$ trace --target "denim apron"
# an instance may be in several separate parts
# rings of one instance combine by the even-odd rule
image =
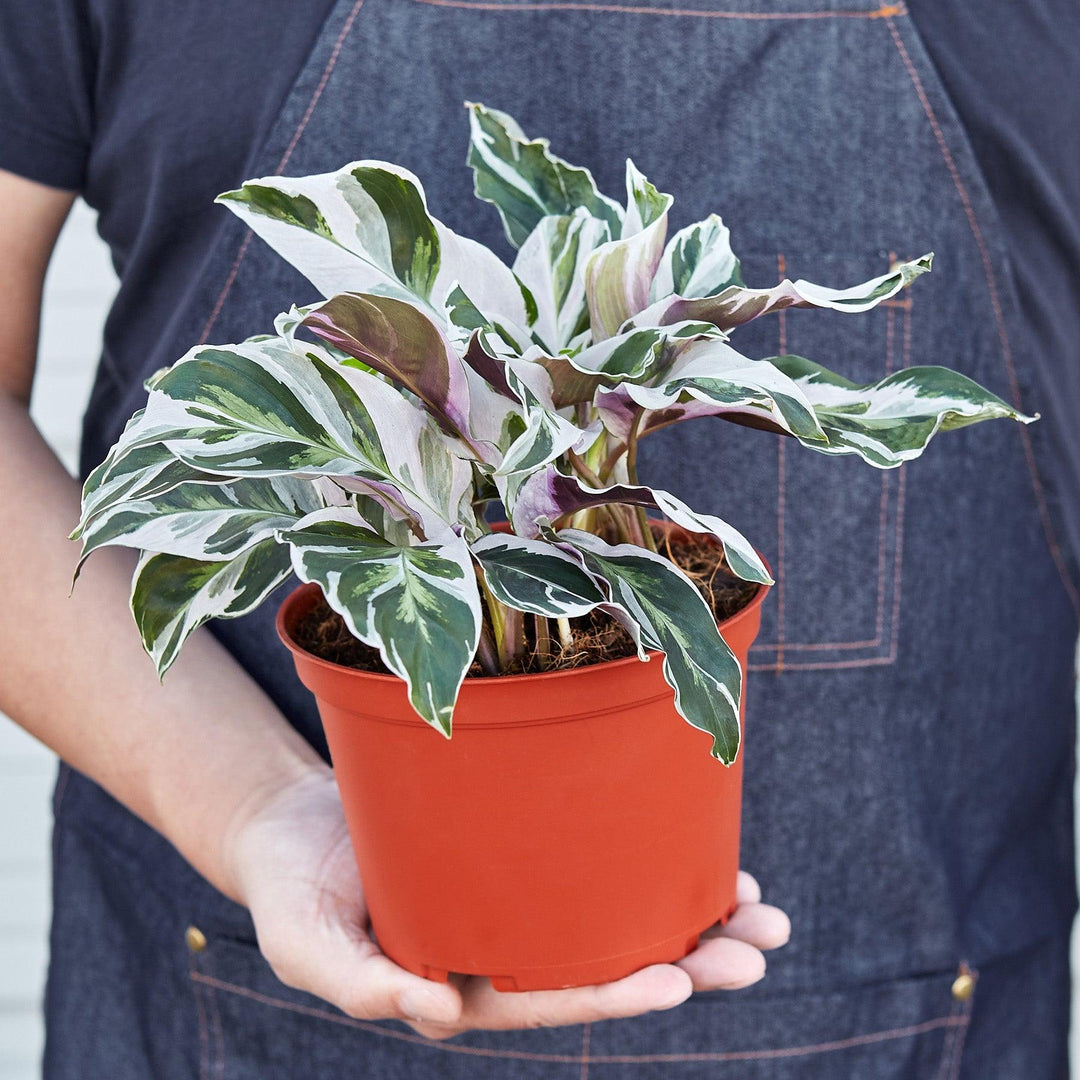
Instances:
[[[791,915],[795,931],[762,983],[744,992],[700,994],[679,1009],[632,1020],[532,1032],[472,1033],[432,1043],[400,1024],[359,1022],[279,983],[259,954],[248,914],[216,893],[162,840],[80,775],[63,769],[56,794],[55,899],[46,1073],[49,1080],[290,1080],[307,1077],[748,1080],[993,1080],[1062,1078],[1068,1017],[1067,936],[1075,905],[1072,836],[1073,702],[1077,588],[1069,558],[1056,541],[1056,499],[1038,472],[1047,426],[982,425],[944,436],[921,461],[880,473],[851,458],[826,458],[765,433],[704,420],[663,431],[641,447],[646,476],[743,529],[768,555],[777,577],[749,675],[743,863]],[[423,178],[434,214],[508,255],[495,211],[474,201],[464,159],[467,99],[504,109],[618,194],[626,155],[676,201],[673,229],[715,210],[725,214],[749,284],[771,284],[784,274],[842,286],[884,272],[891,259],[936,250],[935,273],[865,316],[793,311],[742,328],[735,344],[753,356],[798,352],[866,383],[909,364],[946,363],[1034,412],[1040,405],[1001,231],[969,145],[905,9],[866,0],[339,0],[247,176],[323,172],[354,158],[388,158]],[[278,309],[313,299],[311,287],[223,211],[219,233],[159,349],[125,385],[98,397],[87,419],[88,465],[99,459],[141,399],[140,379],[199,340],[235,341],[268,328]],[[273,635],[271,605],[215,631],[315,745],[325,750],[314,707]],[[185,945],[187,927],[201,929],[205,948]]]

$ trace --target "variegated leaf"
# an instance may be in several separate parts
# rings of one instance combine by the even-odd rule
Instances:
[[[482,331],[497,335],[506,346],[516,353],[524,352],[534,340],[534,334],[524,325],[496,313],[487,315],[470,297],[460,283],[452,289],[447,298],[448,336],[459,349],[466,349],[474,333]],[[522,295],[526,298],[526,309],[530,321],[535,318],[536,306],[531,294],[523,289]]]
[[[500,477],[533,472],[570,450],[583,454],[594,442],[603,429],[598,422],[583,429],[558,412],[553,403],[552,380],[546,369],[528,356],[524,357],[505,357],[504,362],[507,385],[520,403],[525,427],[505,450],[494,476]]]
[[[510,533],[492,533],[481,537],[470,546],[482,569],[489,589],[499,601],[515,609],[549,617],[574,617],[585,615],[608,599],[576,561],[551,543],[523,538]]]
[[[139,560],[132,583],[131,608],[145,648],[155,663],[159,676],[163,676],[176,658],[181,647],[193,631],[213,618],[234,618],[248,613],[256,608],[292,574],[288,550],[270,539],[248,548],[235,558],[222,561],[207,561],[166,554],[144,553]]]
[[[232,477],[296,474],[306,477],[329,476],[378,484],[385,494],[390,485],[400,493],[401,506],[427,527],[453,521],[472,476],[469,464],[456,455],[462,448],[439,432],[433,419],[380,377],[323,359],[314,345],[302,352],[278,338],[238,345],[198,348],[171,369],[152,390],[143,421],[153,427],[172,427],[175,433],[161,441],[173,455],[195,469]]]
[[[556,357],[546,355],[536,350],[529,350],[524,357],[543,367],[550,376],[552,384],[552,400],[557,408],[586,402],[591,403],[608,387],[625,380],[642,381],[668,363],[668,351],[686,346],[683,340],[704,336],[720,337],[720,332],[709,324],[685,323],[668,327],[631,330]]]
[[[956,371],[933,365],[900,370],[872,384],[860,386],[800,356],[775,357],[770,362],[793,379],[812,406],[828,442],[799,440],[818,452],[836,455],[855,454],[877,468],[893,468],[920,455],[935,434],[990,419],[1009,418],[1028,424],[1038,417],[1021,415],[1015,408]]]
[[[479,104],[469,104],[471,133],[468,162],[474,171],[476,196],[495,205],[502,218],[508,239],[519,248],[544,216],[571,216],[580,207],[596,218],[607,223],[613,236],[621,232],[623,212],[616,203],[599,192],[588,170],[571,165],[552,154],[547,139],[529,140],[510,116]]]
[[[386,474],[386,464],[379,436],[368,407],[354,392],[345,370],[312,352],[308,355],[276,339],[225,346],[207,346],[196,348],[161,377],[149,397],[144,420],[177,432],[163,441],[176,456],[197,468],[226,475],[273,475],[295,471],[312,475]],[[391,387],[386,387],[389,396],[401,398]]]
[[[397,546],[372,531],[358,514],[330,509],[309,517],[281,536],[291,547],[294,571],[302,580],[318,583],[330,605],[342,616],[354,636],[378,649],[388,669],[405,680],[413,709],[427,722],[449,737],[455,700],[480,640],[481,610],[477,581],[466,542],[449,531],[436,540],[410,546]]]
[[[621,238],[602,245],[590,256],[585,269],[585,284],[594,342],[617,334],[625,322],[648,306],[652,282],[660,263],[666,237],[668,210],[673,200],[671,196],[662,194],[637,171],[632,162],[627,161],[628,208]]]
[[[625,180],[627,199],[627,204],[620,239],[627,239],[640,233],[660,220],[665,219],[674,201],[671,195],[661,192],[639,171],[631,159],[627,159]]]
[[[380,286],[427,301],[440,267],[440,245],[437,231],[427,209],[422,186],[414,174],[382,162],[357,161],[336,172],[295,178],[274,176],[246,181],[240,189],[223,193],[218,199],[299,270],[327,297],[343,291],[365,291]]]
[[[554,397],[553,374],[549,374],[542,351],[535,345],[521,357],[508,350],[500,350],[501,340],[488,333],[478,332],[473,335],[465,354],[465,362],[473,392],[477,393],[476,383],[481,380],[490,393],[484,407],[472,409],[473,429],[478,439],[494,447],[497,455],[496,477],[502,478],[536,469],[572,449],[581,454],[592,445],[603,429],[597,421],[583,429],[559,413]]]
[[[693,343],[702,339],[720,341],[724,336],[709,324],[688,322],[655,328],[631,329],[565,356],[565,362],[580,372],[597,376],[603,385],[610,385],[627,380],[638,382],[668,372],[675,360]]]
[[[571,450],[582,453],[594,442],[602,430],[599,422],[584,430],[552,410],[535,407],[526,412],[527,426],[506,450],[494,476],[503,477],[515,474],[528,475]]]
[[[388,377],[417,396],[443,425],[468,440],[469,422],[469,390],[462,362],[436,324],[421,311],[410,304],[390,297],[350,293],[333,297],[306,316],[304,323],[315,335]]]
[[[611,603],[622,607],[639,627],[643,644],[664,654],[663,669],[666,681],[674,689],[676,709],[691,725],[713,736],[712,755],[728,766],[736,760],[741,738],[740,709],[742,674],[738,661],[720,634],[714,616],[696,587],[669,559],[632,545],[610,545],[594,535],[574,530],[564,530],[557,534],[565,549],[574,551],[598,584],[607,592]]]
[[[511,519],[516,533],[529,538],[541,534],[543,528],[561,518],[587,508],[616,503],[654,507],[676,524],[688,531],[713,536],[722,544],[729,569],[743,580],[772,584],[772,579],[750,542],[735,528],[718,517],[696,512],[669,492],[640,485],[618,484],[603,488],[586,487],[576,476],[562,474],[552,467],[532,473],[519,487],[511,508]]]
[[[541,219],[523,243],[514,264],[514,272],[535,300],[538,313],[532,329],[536,338],[549,353],[557,353],[567,347],[572,340],[590,325],[586,300],[584,267],[589,257],[596,248],[611,238],[609,225],[580,208],[575,214],[568,216],[547,216]]]
[[[345,292],[378,292],[416,303],[442,321],[446,299],[457,282],[468,282],[474,300],[490,315],[498,314],[520,323],[527,323],[524,299],[512,272],[488,248],[454,233],[429,214],[422,185],[411,172],[382,161],[356,161],[335,172],[298,178],[268,177],[246,182],[240,189],[222,194],[219,199],[306,277],[326,298]]]
[[[536,302],[529,290],[505,263],[489,249],[475,240],[454,233],[440,222],[436,222],[443,249],[443,269],[437,283],[435,295],[442,307],[449,307],[449,298],[458,286],[467,288],[470,301],[489,326],[514,328],[514,333],[523,334],[523,328],[532,326],[537,316]]]
[[[628,380],[635,381],[645,378],[656,366],[662,357],[665,345],[669,338],[664,329],[647,328],[615,335],[586,348],[575,355],[566,357],[566,362],[578,371],[596,376],[605,384],[612,384]]]
[[[866,311],[894,296],[918,276],[930,270],[933,257],[932,252],[918,259],[899,263],[888,273],[848,289],[830,289],[803,280],[793,281],[786,279],[770,289],[753,289],[734,284],[715,295],[699,298],[668,297],[657,301],[635,315],[634,326],[653,326],[688,320],[709,322],[724,330],[729,330],[764,315],[793,307],[808,308],[815,307],[855,313]]]
[[[92,519],[83,532],[82,562],[96,549],[110,545],[119,545],[159,553],[212,561],[232,559],[242,551],[273,536],[324,505],[311,481],[284,476],[272,478],[248,478],[229,483],[182,483],[157,496],[118,502]]]
[[[600,391],[595,402],[607,427],[624,439],[635,414],[631,405],[645,411],[638,428],[641,435],[667,423],[692,416],[717,415],[727,419],[768,428],[812,441],[825,442],[825,435],[801,388],[768,360],[758,361],[745,357],[722,340],[692,340],[681,349],[653,386],[628,382],[611,391]]]
[[[704,220],[693,224],[675,233],[667,243],[651,288],[651,299],[655,301],[673,295],[685,298],[698,298],[712,296],[731,286],[743,286],[739,261],[731,249],[729,231],[718,215],[713,214]]]
[[[83,487],[81,520],[70,539],[80,539],[92,519],[123,502],[138,499],[152,499],[182,484],[217,484],[222,481],[220,476],[202,472],[178,460],[160,443],[151,442],[122,451],[121,444],[114,446],[104,461],[90,473]],[[138,421],[142,416],[141,411],[133,420]]]

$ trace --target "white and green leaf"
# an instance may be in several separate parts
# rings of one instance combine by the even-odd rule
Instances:
[[[612,390],[598,393],[596,403],[608,429],[625,439],[636,411],[643,411],[638,434],[648,433],[667,423],[693,416],[716,415],[725,419],[754,424],[811,441],[825,442],[825,435],[811,405],[800,386],[771,362],[751,360],[720,339],[694,339],[674,351],[674,357],[650,385],[629,381]],[[646,334],[652,331],[638,330],[633,334]]]
[[[669,195],[661,194],[628,160],[627,165],[628,209],[620,238],[601,245],[590,257],[585,268],[585,285],[594,342],[598,342],[617,334],[624,323],[649,305],[652,283],[662,258],[666,236],[668,210],[673,200]]]
[[[731,250],[729,230],[718,215],[713,214],[704,220],[690,225],[674,234],[667,243],[651,287],[651,300],[656,301],[674,295],[685,298],[698,298],[712,296],[730,287],[743,286],[739,261]]]
[[[716,294],[698,298],[671,296],[659,299],[635,315],[634,326],[665,325],[669,323],[690,320],[709,322],[724,330],[730,330],[764,315],[792,308],[822,308],[851,313],[864,312],[893,297],[918,276],[930,270],[934,254],[930,253],[917,259],[898,263],[887,273],[855,286],[839,289],[824,287],[805,280],[784,280],[772,288],[756,289],[734,284]]]
[[[607,592],[609,603],[620,606],[638,626],[644,646],[664,653],[663,670],[666,681],[674,689],[676,709],[690,724],[712,736],[712,755],[728,766],[736,760],[741,740],[740,710],[742,673],[737,659],[720,634],[712,612],[693,583],[668,559],[630,544],[612,546],[592,534],[574,530],[563,530],[556,535],[567,551],[575,552],[598,585]]]
[[[492,533],[483,536],[471,544],[472,553],[482,568],[488,588],[500,602],[518,610],[548,617],[575,617],[584,615],[606,602],[606,596],[576,560],[549,542],[528,539],[509,533]]]
[[[301,580],[318,583],[331,607],[340,614],[355,637],[378,650],[386,666],[406,682],[411,706],[428,723],[449,737],[456,696],[480,641],[481,609],[477,582],[466,542],[449,531],[438,539],[409,546],[395,545],[373,531],[356,512],[329,509],[309,517],[281,536],[291,549],[293,568]]]
[[[219,484],[222,477],[195,469],[174,457],[161,443],[151,442],[122,449],[122,444],[114,445],[105,460],[89,474],[83,487],[81,521],[69,538],[80,539],[93,518],[126,501],[154,498],[182,484],[208,483]],[[141,419],[142,412],[134,420]]]
[[[1038,417],[1022,415],[1017,409],[958,372],[940,366],[925,366],[902,369],[870,385],[859,385],[805,358],[794,356],[773,357],[770,362],[794,381],[814,410],[827,442],[799,440],[820,453],[836,455],[855,454],[877,468],[892,468],[920,456],[932,438],[940,431],[953,430],[986,420],[1006,418],[1029,424]]]
[[[744,580],[772,584],[772,578],[751,544],[737,529],[716,516],[695,512],[670,492],[641,485],[617,484],[601,488],[588,487],[575,475],[567,475],[550,466],[528,476],[519,486],[511,507],[511,519],[516,533],[526,537],[541,535],[546,527],[560,519],[584,509],[618,503],[657,508],[674,523],[689,531],[713,536],[722,545],[728,566],[733,573]]]
[[[92,518],[82,532],[83,550],[80,565],[96,549],[113,544],[158,553],[212,561],[230,560],[249,547],[268,539],[324,505],[311,481],[281,475],[273,478],[248,478],[226,483],[182,483],[161,494],[119,502]]]
[[[594,250],[612,237],[608,223],[592,216],[583,208],[572,215],[544,216],[524,241],[514,263],[514,272],[536,302],[537,314],[533,327],[535,338],[549,353],[558,353],[590,326],[585,290],[585,265]]]
[[[441,433],[432,417],[379,376],[334,362],[313,345],[301,351],[278,338],[239,345],[197,348],[162,377],[152,391],[143,420],[155,430],[161,426],[173,430],[163,441],[169,452],[193,468],[228,477],[298,475],[307,478],[329,476],[396,487],[404,505],[416,519],[437,528],[439,521],[453,522],[465,488],[471,483],[471,469],[460,456],[462,446]]]
[[[512,272],[495,254],[476,242],[457,235],[429,214],[422,183],[409,171],[382,161],[356,161],[335,172],[297,178],[272,176],[246,182],[240,189],[224,193],[217,199],[240,217],[277,252],[305,275],[326,298],[345,292],[377,292],[412,302],[444,322],[446,299],[457,282],[468,282],[473,298],[487,315],[501,315],[521,324],[527,322],[524,298]]]
[[[374,294],[347,293],[333,297],[308,314],[303,322],[316,336],[381,373],[417,396],[443,425],[467,440],[469,428],[469,390],[463,363],[437,325],[419,309],[407,302]]]
[[[133,579],[130,605],[145,648],[161,677],[170,668],[187,638],[199,627],[214,618],[234,618],[251,612],[292,575],[288,550],[270,538],[248,548],[232,559],[214,561],[148,552],[140,557]]]
[[[479,104],[470,104],[470,145],[468,161],[474,172],[475,195],[498,208],[509,242],[519,248],[544,216],[571,216],[580,208],[609,226],[612,236],[621,233],[623,211],[616,203],[599,192],[589,171],[569,164],[551,153],[547,139],[527,139],[515,120],[506,114]]]

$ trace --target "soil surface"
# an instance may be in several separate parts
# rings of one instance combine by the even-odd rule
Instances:
[[[628,632],[606,613],[593,612],[586,616],[570,620],[572,643],[568,648],[561,645],[552,621],[550,654],[543,661],[536,651],[535,618],[529,614],[524,617],[528,651],[524,661],[512,673],[564,670],[635,655],[636,649]],[[661,552],[671,558],[694,581],[719,621],[729,618],[749,603],[759,586],[734,577],[727,568],[722,549],[705,539],[690,538],[687,542],[661,543]],[[296,625],[294,635],[298,644],[317,657],[358,670],[389,674],[377,650],[357,640],[348,630],[343,619],[321,599]],[[473,663],[469,677],[485,677],[478,663]]]

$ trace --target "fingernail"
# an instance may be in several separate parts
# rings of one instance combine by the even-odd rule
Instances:
[[[452,1018],[449,1014],[451,1010],[442,997],[431,991],[424,988],[413,988],[403,992],[399,1001],[399,1006],[403,1015],[414,1020],[441,1023],[448,1023]]]

